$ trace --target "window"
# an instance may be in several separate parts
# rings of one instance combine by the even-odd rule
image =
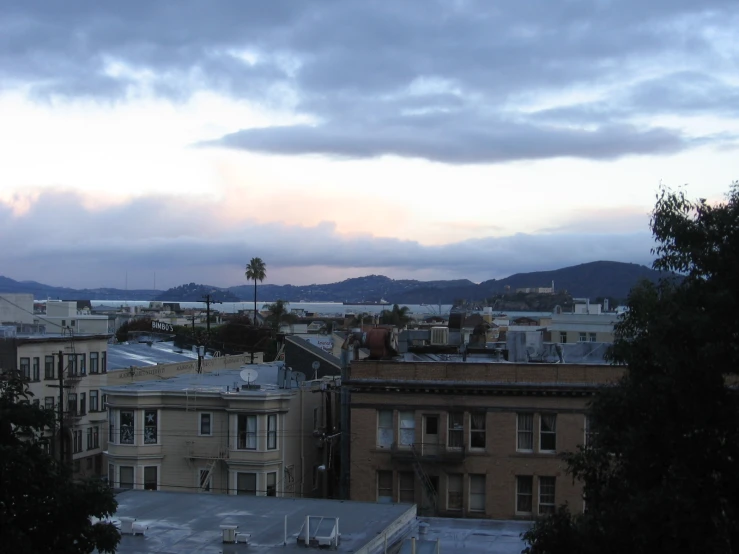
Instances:
[[[158,436],[158,410],[144,410],[144,444],[157,444]]]
[[[115,419],[116,413],[113,409],[108,410],[109,431],[109,435],[108,442],[111,444],[115,444]]]
[[[73,376],[77,376],[77,360],[76,355],[72,354],[67,354],[67,365],[68,375]]]
[[[533,451],[533,413],[519,413],[517,416],[517,451]]]
[[[76,326],[76,322],[75,320],[71,320],[71,324],[70,325],[71,327],[75,327]]]
[[[107,352],[102,352],[101,355],[101,369],[102,373],[106,373],[107,371]]]
[[[596,342],[596,333],[592,332],[588,334],[589,342]]]
[[[119,487],[123,489],[133,489],[134,481],[134,466],[119,466]]]
[[[22,375],[25,379],[30,380],[31,376],[30,375],[30,358],[26,357],[22,357],[20,360],[20,370]]]
[[[517,482],[517,487],[516,510],[517,513],[532,513],[533,487],[533,478],[530,476],[519,476],[516,478]]]
[[[428,435],[438,435],[438,424],[439,420],[438,416],[434,415],[425,416],[425,420],[426,424],[425,433]]]
[[[485,492],[486,476],[484,475],[471,475],[469,477],[469,507],[470,511],[478,511],[485,512],[486,496]]]
[[[447,510],[462,510],[463,496],[462,486],[463,480],[461,474],[449,474],[447,480]]]
[[[54,408],[54,397],[45,397],[45,402],[44,406],[46,409],[53,410]]]
[[[479,413],[470,413],[470,447],[475,448],[484,449],[486,445],[486,413],[483,412]]]
[[[45,356],[45,379],[55,379],[54,362],[54,356]]]
[[[158,470],[157,466],[144,466],[144,490],[152,490],[156,491],[158,488],[157,478]]]
[[[540,421],[540,443],[539,450],[543,452],[554,452],[556,449],[556,414],[541,414]]]
[[[238,449],[256,450],[257,446],[257,415],[252,415],[238,414],[237,425]]]
[[[377,501],[382,502],[391,503],[393,499],[392,496],[392,471],[377,471]]]
[[[32,378],[35,382],[40,380],[40,358],[38,357],[34,357],[33,359],[32,370]]]
[[[86,375],[87,371],[86,362],[86,354],[82,353],[77,355],[77,361],[79,373],[81,375]]]
[[[61,320],[61,327],[66,327],[66,320],[62,319],[64,320]]]
[[[93,459],[91,456],[86,458],[86,468],[87,470],[91,470],[93,466]]]
[[[120,444],[134,444],[134,433],[135,429],[134,424],[134,411],[126,411],[120,410]]]
[[[110,487],[115,487],[115,467],[113,464],[109,464],[108,467],[108,473],[107,477],[108,479],[108,483]]]
[[[90,373],[95,374],[99,373],[99,352],[92,352],[89,354],[90,360]]]
[[[277,448],[277,414],[269,414],[267,418],[267,450],[273,450]]]
[[[199,486],[202,492],[211,492],[211,485],[212,479],[211,472],[207,469],[199,469]]]
[[[90,396],[89,401],[89,408],[90,412],[95,412],[99,411],[99,404],[98,397],[99,399],[99,394],[97,390],[91,390],[89,393]]]
[[[74,393],[70,393],[68,396],[67,406],[67,410],[70,415],[75,416],[77,415],[77,395]]]
[[[95,449],[100,447],[99,438],[99,426],[94,426],[92,427],[93,433],[93,441],[92,448]]]
[[[587,334],[584,332],[579,332],[579,337],[578,341],[581,342],[586,342],[587,340]]]
[[[448,419],[448,447],[457,448],[461,448],[463,445],[463,424],[464,416],[463,412],[450,412]]]
[[[399,502],[404,503],[414,503],[415,499],[415,484],[414,479],[416,475],[412,472],[399,472]]]
[[[391,447],[394,441],[393,416],[393,410],[378,410],[378,428],[377,443],[378,447],[385,448]]]
[[[73,432],[73,453],[79,453],[83,451],[82,444],[82,430],[78,430]]]
[[[276,496],[276,480],[277,472],[268,472],[267,475],[267,496]]]
[[[585,446],[589,446],[592,444],[593,436],[593,432],[591,428],[591,424],[590,417],[586,415],[584,418],[584,442]]]
[[[256,496],[256,481],[257,473],[243,473],[239,472],[237,475],[237,495],[249,495]]]
[[[93,448],[92,444],[92,427],[87,428],[87,450],[91,450]]]
[[[566,344],[567,342],[567,333],[565,332],[560,332],[559,335],[559,342],[563,344]]]
[[[415,439],[415,423],[414,412],[405,411],[407,412],[399,412],[399,422],[400,428],[399,433],[400,445],[405,446],[413,446]]]
[[[199,413],[199,435],[204,436],[212,436],[212,413]]]
[[[555,512],[555,485],[556,477],[539,477],[539,514],[550,514]]]
[[[79,410],[80,415],[84,415],[87,413],[86,406],[86,393],[80,393],[80,397]]]
[[[107,409],[108,407],[107,394],[103,394],[102,397],[102,402],[101,409]]]

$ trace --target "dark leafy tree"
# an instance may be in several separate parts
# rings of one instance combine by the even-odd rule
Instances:
[[[394,304],[392,310],[383,310],[380,315],[380,324],[391,325],[398,327],[405,327],[411,320],[409,307],[405,306],[401,307],[397,304]]]
[[[588,510],[575,518],[563,511],[538,523],[525,536],[528,554],[591,553],[729,553],[739,551],[739,398],[737,392],[739,359],[739,192],[735,183],[723,203],[690,202],[682,192],[661,191],[650,223],[656,242],[656,269],[679,272],[684,279],[666,279],[657,285],[645,282],[632,290],[627,301],[628,311],[616,328],[616,340],[610,354],[614,363],[628,365],[628,372],[618,385],[601,391],[591,403],[590,420],[594,434],[589,444],[568,456],[568,471],[583,484]]]
[[[241,316],[232,319],[226,323],[217,327],[213,331],[211,344],[225,353],[252,353],[265,350],[272,334],[270,330],[266,328],[260,328],[253,325],[251,319],[245,316]]]
[[[79,554],[92,552],[95,548],[101,552],[114,552],[120,540],[119,531],[110,523],[92,523],[90,517],[102,519],[113,515],[117,506],[112,490],[100,480],[73,481],[71,472],[65,465],[60,464],[47,453],[47,439],[41,438],[45,428],[54,428],[54,414],[31,403],[31,394],[26,384],[17,372],[9,372],[0,376],[0,544],[3,552]]]
[[[115,335],[118,342],[124,342],[128,340],[132,337],[129,333],[152,331],[152,319],[148,318],[138,318],[129,320],[123,323],[116,332]]]
[[[281,324],[293,325],[298,319],[296,315],[290,312],[289,303],[284,300],[277,300],[273,303],[266,306],[269,313],[266,319],[273,331],[278,332]]]

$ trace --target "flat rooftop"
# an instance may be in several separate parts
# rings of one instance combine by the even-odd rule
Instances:
[[[416,548],[416,554],[435,554],[436,541],[439,541],[441,554],[520,554],[522,550],[526,546],[520,535],[531,527],[532,523],[524,521],[515,521],[439,518],[419,518],[421,523],[428,524],[426,533],[415,532],[413,535],[417,537]],[[411,541],[406,538],[398,554],[411,554]]]
[[[109,393],[152,392],[186,393],[185,391],[202,393],[225,394],[238,394],[261,393],[280,390],[278,384],[280,369],[283,364],[277,363],[248,365],[251,374],[249,382],[244,381],[241,376],[241,369],[222,370],[197,374],[182,374],[164,379],[141,381],[121,385],[104,387]],[[259,389],[250,389],[247,385],[258,385]],[[241,390],[237,393],[235,389],[238,385]],[[294,376],[298,372],[293,372]]]
[[[148,527],[143,536],[123,535],[117,553],[122,554],[173,553],[223,554],[294,550],[305,552],[304,546],[297,543],[297,536],[307,516],[317,516],[339,518],[340,542],[338,552],[350,553],[357,552],[374,541],[377,547],[367,549],[368,554],[381,552],[384,545],[384,534],[389,533],[388,544],[399,541],[404,533],[409,533],[416,520],[416,505],[398,504],[384,504],[331,500],[219,495],[191,493],[140,491],[131,490],[117,495],[118,508],[112,520],[124,517],[136,517],[136,524]],[[250,544],[223,544],[220,525],[238,525],[238,533],[251,533]],[[287,521],[287,544],[284,546],[286,517]],[[398,531],[389,531],[391,526]]]
[[[128,369],[132,366],[137,367],[155,366],[161,364],[189,362],[197,358],[197,354],[189,350],[177,348],[172,342],[153,342],[150,347],[147,342],[127,342],[129,343],[108,344],[108,351],[107,366],[109,371]]]

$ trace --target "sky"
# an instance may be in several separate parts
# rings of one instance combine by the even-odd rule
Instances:
[[[377,273],[394,278],[483,280],[601,260],[652,263],[649,215],[661,186],[684,187],[689,197],[720,201],[739,174],[739,6],[737,0],[511,0],[295,1],[195,0],[105,2],[73,0],[4,0],[0,16],[0,276],[70,287],[166,288],[191,281],[219,286],[244,285],[244,266],[251,257],[261,257],[267,265],[267,284],[313,284]]]

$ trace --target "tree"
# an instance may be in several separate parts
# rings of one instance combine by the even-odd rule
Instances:
[[[736,552],[739,547],[739,401],[736,387],[739,364],[739,292],[735,283],[739,272],[739,190],[735,182],[725,202],[715,205],[687,200],[683,192],[661,191],[652,215],[651,228],[657,243],[655,269],[680,273],[680,277],[666,278],[657,284],[644,282],[630,291],[626,314],[615,327],[616,340],[609,354],[613,363],[628,365],[628,372],[616,386],[602,390],[592,401],[589,412],[593,440],[567,457],[568,471],[582,483],[588,510],[582,516],[572,516],[560,510],[555,517],[538,522],[524,537],[529,545],[525,552],[535,554],[628,552],[632,554],[667,552],[710,553]]]
[[[262,259],[258,257],[254,257],[250,261],[246,268],[245,274],[247,281],[252,280],[254,281],[254,323],[257,324],[257,281],[262,282],[266,277],[266,266]],[[251,360],[252,364],[254,360],[254,352],[252,352]]]
[[[409,313],[410,311],[407,306],[400,307],[398,304],[394,304],[392,310],[383,310],[380,315],[380,324],[391,325],[402,328],[406,326],[411,320]]]
[[[67,466],[58,462],[47,453],[48,439],[42,437],[45,428],[54,428],[54,412],[33,405],[30,399],[33,395],[18,372],[14,371],[0,375],[0,543],[4,552],[20,552],[88,553],[96,549],[101,552],[115,552],[121,536],[113,524],[104,522],[92,523],[90,517],[101,519],[113,516],[117,506],[112,490],[100,480],[73,481],[71,472]]]
[[[297,320],[296,315],[290,312],[289,303],[283,300],[278,300],[274,303],[270,304],[266,307],[269,312],[267,319],[276,334],[279,330],[280,324],[285,323],[292,326]]]

